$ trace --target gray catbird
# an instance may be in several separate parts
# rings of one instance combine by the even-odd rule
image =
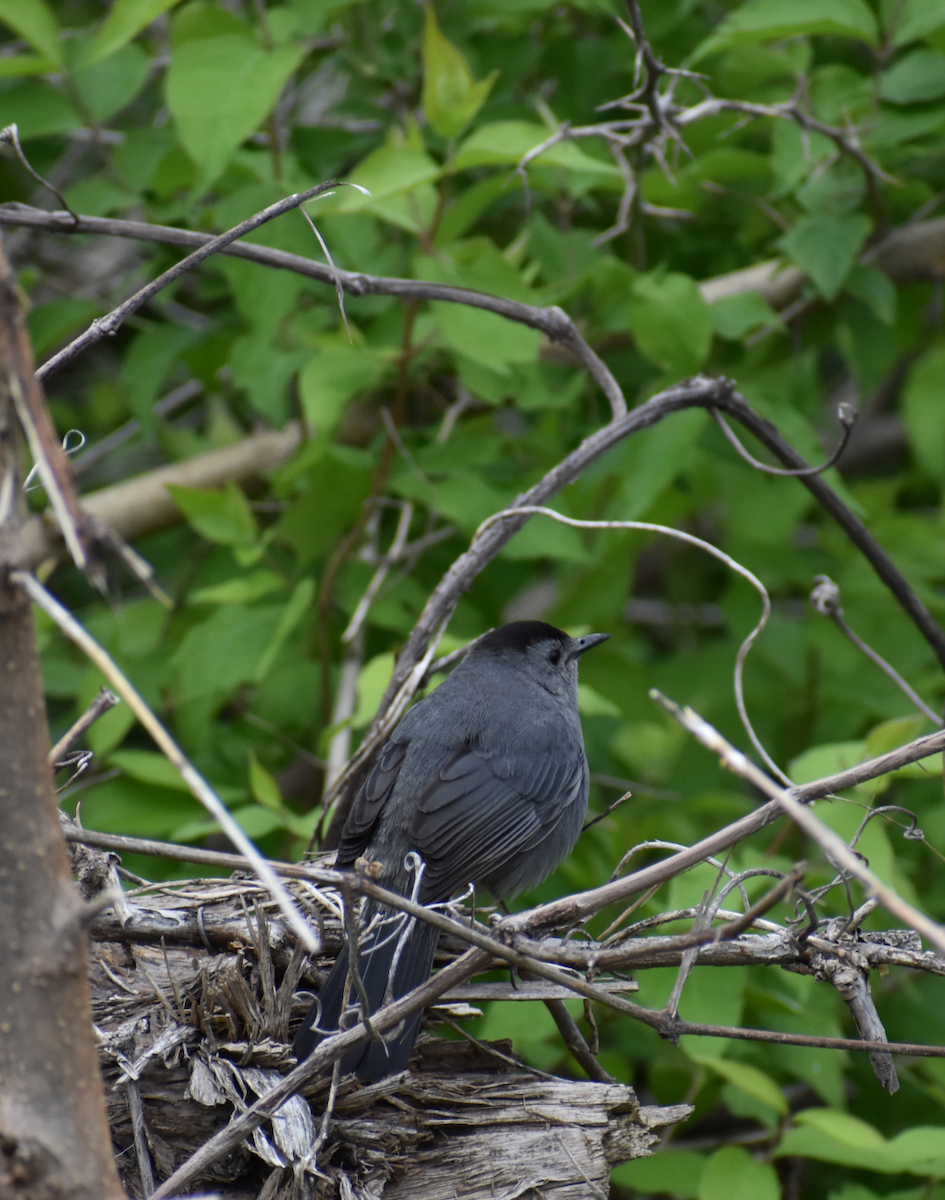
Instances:
[[[344,828],[335,865],[349,869],[360,856],[379,865],[380,885],[428,904],[446,901],[471,883],[484,886],[497,899],[508,898],[543,881],[573,849],[586,813],[589,777],[577,704],[578,658],[610,635],[593,633],[577,639],[542,621],[520,621],[498,628],[474,643],[461,663],[433,693],[415,705],[398,724],[357,796]],[[439,930],[427,923],[410,919],[368,899],[360,915],[359,971],[372,1014],[387,1000],[400,998],[424,982],[430,974]],[[321,1038],[338,1030],[344,1009],[359,1003],[348,978],[348,952],[345,946],[294,1040],[293,1051],[300,1060],[308,1056]],[[419,1012],[383,1044],[371,1040],[342,1059],[342,1069],[369,1083],[405,1069],[419,1028]]]

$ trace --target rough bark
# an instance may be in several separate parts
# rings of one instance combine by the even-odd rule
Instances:
[[[50,743],[31,605],[21,590],[8,583],[9,569],[22,565],[17,432],[10,389],[27,387],[33,368],[21,310],[9,270],[0,249],[0,616],[0,987],[0,1195],[21,1200],[106,1200],[123,1195],[112,1158],[92,1025],[88,980],[88,945],[83,923],[84,905],[71,878],[68,856],[61,836],[49,757]]]
[[[629,1086],[529,1075],[516,1063],[509,1042],[482,1044],[442,1040],[427,1033],[420,1039],[410,1072],[368,1087],[346,1078],[330,1103],[331,1073],[320,1077],[196,1185],[231,1200],[303,1200],[436,1200],[456,1194],[474,1200],[505,1198],[575,1200],[607,1194],[610,1166],[650,1152],[659,1141],[658,1128],[685,1119],[690,1106],[643,1107]],[[325,955],[304,972],[278,913],[269,918],[270,899],[253,880],[195,880],[148,893],[128,893],[129,915],[123,928],[105,914],[95,925],[106,940],[93,942],[93,1000],[115,1148],[125,1186],[136,1196],[167,1177],[240,1110],[279,1081],[290,1067],[289,1038],[310,1000],[297,989],[315,984],[340,944],[340,925],[330,903],[312,889],[292,883],[295,898],[307,900],[324,938]],[[475,1013],[456,1000],[428,1011],[428,1023]],[[158,926],[168,931],[163,946],[154,941]]]

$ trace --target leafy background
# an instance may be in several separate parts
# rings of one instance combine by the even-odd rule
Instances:
[[[564,305],[635,403],[687,373],[723,373],[814,462],[836,436],[835,403],[854,399],[865,413],[842,470],[828,475],[939,619],[945,616],[941,491],[945,476],[945,355],[937,283],[893,283],[860,255],[878,233],[909,221],[945,188],[945,3],[941,0],[645,0],[642,16],[655,50],[667,63],[698,68],[715,95],[771,104],[799,93],[821,121],[855,129],[865,151],[894,179],[876,186],[827,139],[788,122],[721,114],[693,125],[667,165],[637,159],[642,201],[630,230],[609,238],[625,185],[601,141],[565,141],[516,174],[518,160],[566,122],[593,124],[599,106],[633,90],[634,51],[609,0],[437,0],[435,11],[404,0],[251,2],[116,0],[106,16],[92,0],[1,0],[0,126],[15,121],[29,159],[80,212],[220,231],[284,195],[333,176],[360,183],[310,207],[335,262],[346,269],[459,284],[529,303]],[[60,430],[79,428],[92,446],[130,420],[137,435],[79,472],[87,491],[301,418],[308,437],[262,492],[176,490],[181,524],[138,543],[175,603],[170,611],[119,575],[108,603],[65,569],[53,586],[115,656],[248,831],[274,857],[300,856],[316,824],[346,626],[374,570],[359,548],[390,543],[404,501],[412,503],[411,539],[445,530],[408,569],[395,570],[368,613],[351,735],[356,746],[426,596],[482,519],[536,479],[607,418],[606,404],[576,364],[533,331],[473,308],[372,297],[347,300],[350,340],[330,288],[289,273],[218,257],[180,281],[109,339],[53,377],[47,389]],[[447,650],[512,616],[540,616],[573,630],[606,629],[613,638],[582,665],[582,713],[593,771],[592,808],[603,810],[632,779],[634,799],[593,829],[535,900],[604,882],[627,847],[649,838],[688,843],[754,807],[754,798],[652,707],[649,686],[691,704],[742,746],[730,681],[736,648],[757,617],[757,596],[699,551],[636,533],[581,533],[533,521],[477,580],[450,624]],[[747,666],[747,704],[766,747],[801,783],[922,732],[904,697],[805,602],[816,573],[838,580],[849,623],[940,708],[944,690],[935,658],[880,583],[797,481],[764,477],[739,460],[704,412],[686,412],[618,446],[558,499],[570,516],[664,522],[705,535],[765,580],[776,612]],[[650,1101],[693,1101],[697,1113],[660,1155],[616,1170],[615,1195],[810,1197],[945,1197],[945,1062],[903,1061],[897,1096],[878,1088],[864,1055],[684,1039],[680,1048],[600,1011],[601,1062]],[[60,238],[9,234],[40,359],[180,256],[178,251],[121,239]],[[121,705],[90,731],[94,778],[63,794],[91,828],[215,845],[221,836]],[[945,919],[943,787],[934,761],[819,808],[825,821],[849,835],[878,794],[916,811],[927,841],[905,842],[895,821],[872,823],[861,847],[876,871],[934,916]],[[771,970],[696,969],[682,997],[685,1018],[836,1036],[853,1032],[837,993],[808,977]],[[893,973],[872,983],[890,1038],[945,1043],[940,982]],[[755,291],[707,303],[697,283],[777,256],[807,273],[805,304],[782,317]],[[65,730],[103,681],[41,620],[46,688],[55,731]],[[574,1071],[542,1009],[493,1005],[474,1031],[507,1037],[540,1068]],[[826,882],[831,870],[795,831],[777,828],[736,851],[732,864],[783,867],[809,856],[808,883]],[[320,258],[313,232],[295,212],[254,234],[253,241]],[[0,161],[1,197],[56,206],[8,153]],[[673,881],[642,912],[696,903],[713,874],[706,868]],[[676,971],[643,972],[642,1002],[663,1004]],[[129,856],[125,864],[153,879],[188,870]],[[188,402],[161,416],[155,402],[191,382]],[[681,83],[676,96],[695,104],[699,86]],[[365,524],[365,499],[384,498]]]

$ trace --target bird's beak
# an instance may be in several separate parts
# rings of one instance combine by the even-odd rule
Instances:
[[[575,647],[570,656],[572,660],[576,659],[583,655],[586,651],[596,646],[609,639],[610,635],[606,633],[594,633],[575,639]]]

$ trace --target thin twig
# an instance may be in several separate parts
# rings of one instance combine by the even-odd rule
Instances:
[[[235,242],[215,251],[298,273],[333,286],[337,277],[351,296],[392,295],[404,300],[438,300],[481,308],[538,330],[573,352],[605,394],[616,418],[628,410],[622,390],[609,369],[585,340],[570,317],[558,306],[538,307],[464,288],[415,280],[380,277],[340,270],[334,272],[323,264],[296,254],[248,243]],[[172,245],[205,247],[217,239],[205,233],[166,226],[81,215],[77,227],[66,214],[56,214],[18,204],[0,205],[0,224],[41,228],[63,233],[98,233]]]
[[[838,585],[826,575],[816,575],[815,586],[810,597],[812,607],[820,614],[830,617],[847,638],[887,676],[904,695],[934,724],[940,728],[944,725],[942,718],[931,709],[889,663],[876,651],[865,642],[846,624],[840,600],[840,593]]]
[[[14,407],[73,562],[82,570],[89,565],[86,524],[72,478],[68,457],[56,433],[43,393],[38,374],[34,369],[32,348],[12,271],[0,243],[0,359]]]
[[[49,763],[55,766],[62,757],[87,731],[103,714],[121,702],[120,698],[103,686],[90,706],[77,720],[49,752]]]
[[[29,573],[17,571],[10,574],[11,581],[22,587],[30,597],[88,657],[104,674],[187,784],[193,794],[208,812],[218,821],[229,838],[250,861],[253,869],[266,884],[297,937],[314,954],[319,948],[319,941],[274,872],[209,785],[192,765],[131,683],[114,661],[73,616]]]
[[[109,313],[95,320],[86,331],[43,364],[36,372],[38,378],[44,380],[88,347],[107,336],[113,335],[125,320],[171,283],[196,265],[262,225],[339,185],[336,181],[328,181],[285,198],[257,213],[219,236],[209,238],[199,248],[142,288]],[[81,218],[76,225],[77,230],[82,225]]]
[[[799,477],[820,475],[836,464],[847,445],[858,418],[857,410],[851,405],[844,403],[838,406],[838,416],[842,429],[841,440],[836,448],[824,463],[819,466],[793,469],[772,467],[755,459],[741,443],[737,436],[717,409],[710,410],[713,416],[726,438],[742,459],[758,470],[766,474],[783,477]]]
[[[80,219],[68,203],[64,196],[55,186],[36,171],[29,162],[20,144],[17,123],[12,123],[0,131],[0,144],[7,144],[11,145],[19,162],[32,178],[56,197],[62,206],[72,217],[77,225]]]
[[[211,1165],[244,1141],[251,1132],[277,1112],[281,1105],[324,1069],[367,1040],[367,1031],[359,1024],[352,1029],[327,1038],[318,1045],[310,1056],[295,1068],[271,1092],[257,1100],[210,1139],[157,1188],[151,1200],[163,1200],[180,1194]],[[381,1008],[374,1016],[375,1027],[381,1032],[391,1028],[483,968],[489,956],[474,950],[468,952],[405,997]]]
[[[806,806],[784,789],[779,787],[739,751],[732,746],[707,722],[691,708],[678,706],[655,689],[651,689],[650,695],[704,745],[719,756],[722,765],[750,782],[782,807],[787,815],[822,848],[830,861],[842,871],[858,879],[867,889],[893,915],[928,939],[940,954],[945,954],[945,930],[902,898],[865,865],[864,860],[850,849],[844,840],[826,825]]]
[[[777,801],[772,801],[684,850],[610,883],[548,903],[509,919],[505,925],[514,932],[528,933],[556,927],[576,925],[610,905],[660,885],[765,828],[784,813]],[[945,730],[915,740],[897,749],[836,774],[792,789],[791,794],[803,803],[842,792],[945,750]],[[244,870],[249,864],[244,857],[206,849],[83,829],[65,831],[65,838],[120,852],[141,854],[233,870]],[[311,865],[271,863],[273,870],[284,876],[331,884],[339,882],[340,874]],[[357,885],[367,891],[365,880]],[[397,908],[397,898],[388,901]]]
[[[73,472],[76,476],[87,470],[107,455],[141,432],[141,423],[133,417],[94,445],[78,454],[72,462]],[[202,393],[205,385],[196,380],[190,380],[174,389],[155,403],[152,411],[155,416],[168,416],[189,401]]]
[[[616,1079],[601,1066],[563,1000],[559,999],[546,999],[544,1004],[554,1021],[561,1035],[563,1043],[587,1074],[589,1078],[598,1082],[617,1083]]]

